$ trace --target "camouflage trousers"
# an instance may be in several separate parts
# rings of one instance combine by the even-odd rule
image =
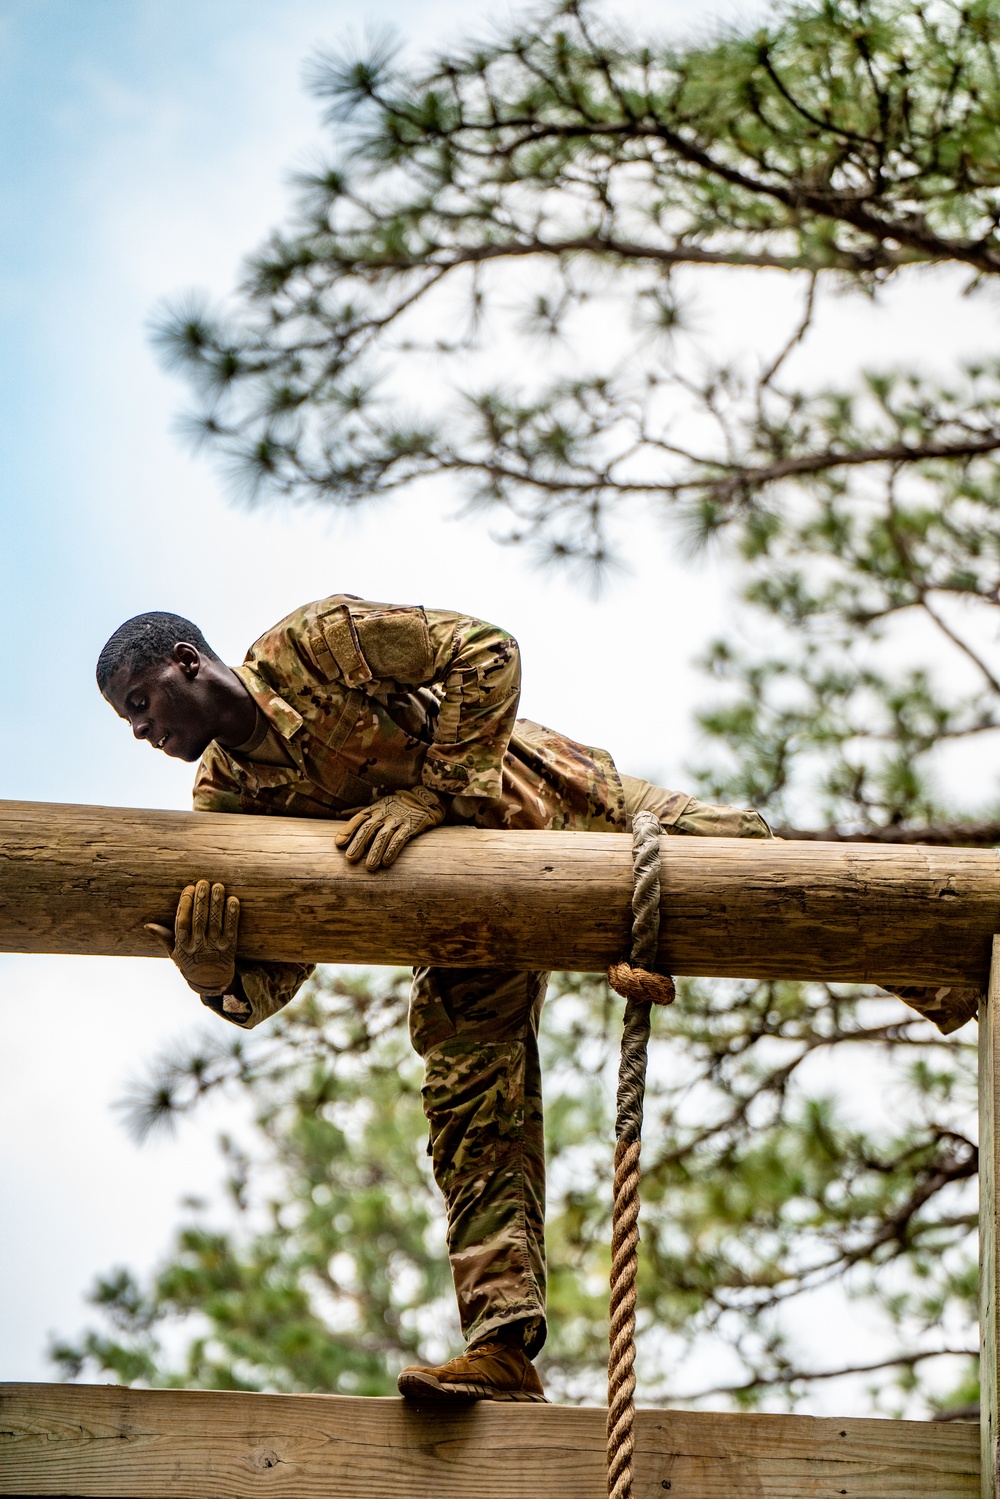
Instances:
[[[428,1121],[434,1174],[447,1205],[449,1254],[462,1329],[468,1342],[511,1322],[527,1322],[532,1353],[544,1342],[545,1276],[544,1230],[545,1172],[541,1083],[537,1038],[547,974],[511,970],[416,968],[410,1010],[410,1037],[425,1063],[423,1102]]]
[[[429,1146],[435,1177],[447,1204],[449,1254],[463,1335],[469,1342],[512,1323],[521,1323],[526,1351],[533,1357],[544,1344],[546,1271],[544,1241],[545,1165],[538,1030],[548,974],[501,969],[417,968],[414,973],[410,1007],[410,1039],[426,1065],[422,1100],[429,1123]],[[665,833],[711,836],[770,837],[769,829],[758,813],[710,805],[623,775],[628,811],[654,810]]]

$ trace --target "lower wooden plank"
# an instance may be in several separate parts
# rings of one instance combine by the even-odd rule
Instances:
[[[130,1390],[120,1386],[0,1385],[0,1495],[102,1499],[424,1499],[604,1499],[604,1410],[485,1403],[458,1410],[386,1399]],[[839,1499],[971,1499],[979,1495],[979,1434],[976,1425],[645,1410],[637,1413],[635,1499]]]

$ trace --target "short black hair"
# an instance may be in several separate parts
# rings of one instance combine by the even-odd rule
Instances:
[[[188,643],[213,661],[222,659],[209,645],[198,627],[188,619],[170,612],[150,611],[136,616],[126,621],[115,631],[101,650],[96,667],[97,682],[102,694],[112,677],[124,667],[133,672],[169,658],[178,642]]]

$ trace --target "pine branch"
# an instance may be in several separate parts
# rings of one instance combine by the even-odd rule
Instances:
[[[330,250],[328,261],[341,275],[370,274],[373,270],[400,273],[434,267],[443,272],[499,260],[532,257],[551,259],[588,253],[602,261],[650,262],[668,269],[680,266],[703,266],[817,272],[812,255],[731,249],[713,250],[682,242],[669,247],[625,239],[613,234],[586,234],[554,239],[538,236],[467,245],[432,246],[418,254],[406,255],[388,251],[353,256],[348,249]],[[895,270],[917,263],[916,257],[900,251],[857,251],[831,247],[822,269],[859,274]]]
[[[927,442],[900,443],[843,450],[831,449],[805,454],[760,467],[733,465],[738,471],[726,479],[689,479],[681,485],[663,486],[670,491],[698,486],[714,492],[719,499],[727,499],[739,491],[762,487],[783,479],[813,475],[839,468],[888,464],[897,465],[939,460],[959,461],[1000,451],[1000,430],[963,442]]]
[[[775,835],[788,841],[811,841],[967,847],[991,847],[1000,844],[1000,821],[963,822],[931,824],[922,826],[894,825],[870,828],[863,830],[842,831],[836,824],[820,829],[807,829],[781,824],[774,827]]]
[[[845,1365],[835,1369],[806,1370],[791,1366],[767,1375],[761,1373],[742,1383],[707,1387],[695,1392],[673,1395],[674,1399],[687,1402],[720,1395],[745,1396],[764,1389],[832,1380],[857,1375],[875,1373],[898,1367],[913,1368],[925,1361],[938,1358],[951,1358],[978,1359],[980,1350],[969,1348],[942,1348],[899,1353],[868,1363]]]

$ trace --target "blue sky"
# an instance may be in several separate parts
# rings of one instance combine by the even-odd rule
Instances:
[[[489,568],[464,572],[481,604],[485,586],[495,613],[519,595],[529,607],[550,595],[578,619],[590,607],[574,589],[530,579],[521,557],[491,546],[480,528],[457,527],[424,548],[420,575],[412,576],[413,537],[405,507],[377,526],[382,554],[378,569],[365,570],[366,521],[339,524],[316,512],[248,517],[226,506],[216,474],[181,450],[171,431],[185,392],[158,369],[148,338],[149,317],[161,298],[195,284],[221,295],[233,284],[241,258],[281,216],[289,200],[286,175],[317,147],[317,108],[300,88],[301,64],[317,43],[349,34],[354,8],[329,4],[144,3],[140,0],[9,3],[0,7],[0,74],[3,120],[0,154],[6,225],[0,264],[0,380],[4,492],[0,603],[7,633],[23,641],[28,620],[36,650],[19,649],[8,658],[8,701],[32,701],[33,753],[25,756],[20,712],[0,715],[0,764],[6,796],[122,802],[134,796],[185,805],[187,772],[137,757],[92,690],[92,663],[101,642],[122,617],[146,607],[173,607],[196,616],[224,652],[237,656],[268,621],[312,592],[393,588],[435,602],[454,602],[455,557],[489,554]],[[406,29],[411,36],[448,34],[469,6],[430,4],[406,7]],[[37,692],[38,656],[59,664],[60,691]],[[368,27],[399,13],[384,3],[366,8]],[[669,754],[635,746],[648,768],[662,769]],[[556,685],[547,716],[557,715],[564,695]]]
[[[491,542],[480,521],[448,521],[455,497],[442,492],[344,520],[316,510],[234,510],[210,465],[185,453],[172,432],[185,392],[155,364],[147,329],[158,301],[194,285],[223,296],[237,279],[240,260],[287,210],[287,176],[318,144],[317,106],[301,91],[301,64],[318,43],[338,43],[358,22],[357,6],[333,0],[0,0],[0,619],[6,686],[0,698],[0,798],[187,807],[192,770],[136,745],[96,693],[92,666],[103,640],[122,619],[145,608],[172,608],[196,618],[222,654],[235,661],[262,630],[298,603],[336,591],[467,609],[514,629],[525,653],[524,713],[612,751],[622,769],[679,785],[696,751],[689,710],[704,694],[690,662],[726,617],[723,581],[708,562],[692,568],[663,531],[636,523],[633,570],[595,604],[570,583],[531,571],[522,555]],[[212,1120],[141,1153],[123,1137],[111,1105],[126,1081],[158,1047],[202,1024],[199,1006],[166,962],[0,956],[4,1043],[0,1065],[0,1379],[52,1377],[44,1355],[50,1332],[73,1333],[86,1317],[81,1295],[96,1273],[118,1262],[148,1268],[165,1245],[181,1194],[209,1191],[218,1174],[211,1150]],[[918,315],[839,304],[840,349],[852,360],[862,330],[901,351],[971,336],[984,314],[924,285]],[[391,22],[421,45],[490,22],[498,10],[482,0],[371,0],[363,15],[368,26]],[[693,8],[679,0],[652,7],[622,0],[626,16],[690,22]],[[730,322],[763,317],[760,306],[733,299]]]

